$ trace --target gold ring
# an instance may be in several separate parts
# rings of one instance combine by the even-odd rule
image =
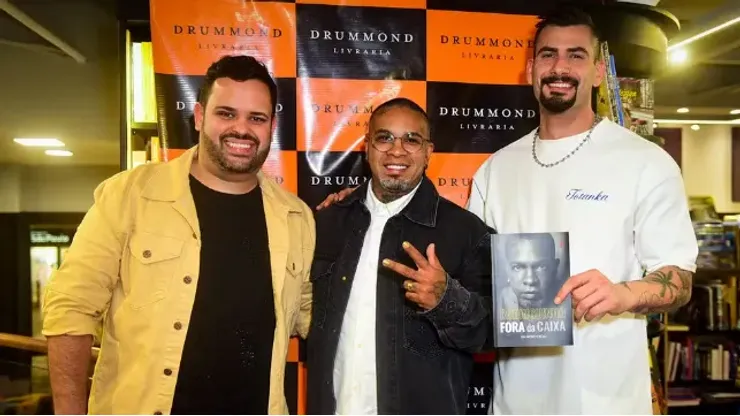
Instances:
[[[413,289],[413,282],[407,282],[406,284],[406,288],[409,292],[410,291]]]

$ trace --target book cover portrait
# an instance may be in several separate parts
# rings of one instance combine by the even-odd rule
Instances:
[[[556,232],[554,233],[534,233],[494,234],[492,241],[494,320],[497,347],[558,346],[573,345],[572,310],[570,296],[561,305],[555,305],[554,299],[558,291],[570,275],[568,232]]]

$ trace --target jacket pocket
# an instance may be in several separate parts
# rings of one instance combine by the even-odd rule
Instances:
[[[414,354],[425,359],[434,359],[442,355],[446,352],[444,347],[440,342],[437,332],[433,325],[424,317],[419,315],[413,310],[408,307],[404,307],[403,331],[404,341],[404,348]]]
[[[171,282],[176,273],[181,267],[181,261],[184,242],[175,238],[143,232],[139,232],[131,236],[128,245],[129,255],[126,259],[125,269],[122,264],[122,279],[126,296],[126,302],[132,309],[140,309],[165,298]]]

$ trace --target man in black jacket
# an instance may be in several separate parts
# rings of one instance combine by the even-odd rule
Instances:
[[[317,242],[311,276],[313,287],[313,317],[307,342],[308,414],[465,414],[474,354],[490,344],[493,330],[491,320],[491,265],[490,236],[493,231],[474,215],[439,195],[425,173],[433,149],[427,115],[421,107],[406,98],[396,98],[378,107],[371,116],[364,147],[373,178],[337,203],[316,212]]]

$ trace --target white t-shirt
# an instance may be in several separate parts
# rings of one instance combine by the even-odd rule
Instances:
[[[494,154],[482,165],[474,176],[468,208],[500,233],[569,231],[571,275],[596,268],[614,282],[642,279],[644,269],[649,272],[670,264],[694,272],[698,250],[680,170],[675,162],[662,148],[608,120],[602,120],[583,147],[563,163],[550,168],[540,167],[532,157],[532,141],[534,131]],[[627,313],[617,317],[607,315],[598,322],[574,324],[574,345],[569,347],[508,349],[500,355],[499,368],[494,371],[494,387],[491,411],[496,414],[652,414],[651,387],[645,316]],[[536,142],[537,157],[544,163],[555,162],[574,150],[586,136],[585,132],[568,138]]]

